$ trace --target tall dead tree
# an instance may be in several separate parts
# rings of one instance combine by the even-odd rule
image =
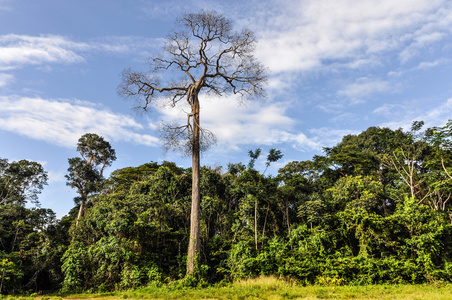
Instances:
[[[247,98],[253,98],[257,96],[264,96],[264,86],[267,80],[267,73],[262,64],[257,61],[253,54],[257,40],[249,29],[238,32],[233,31],[231,22],[221,15],[213,11],[200,13],[186,14],[177,21],[177,30],[170,33],[161,55],[150,59],[150,72],[136,72],[129,69],[124,71],[122,75],[122,83],[119,87],[119,94],[125,97],[135,97],[138,101],[137,108],[145,111],[159,99],[166,99],[172,107],[176,107],[179,103],[186,101],[189,107],[187,114],[187,122],[181,125],[173,124],[165,124],[161,126],[162,133],[161,137],[166,148],[181,150],[186,154],[192,156],[192,195],[191,224],[187,266],[187,274],[192,274],[195,268],[195,261],[200,248],[199,227],[200,205],[200,191],[199,187],[200,173],[200,152],[207,149],[214,140],[213,134],[200,126],[200,109],[199,96],[208,94],[219,95],[237,94]]]

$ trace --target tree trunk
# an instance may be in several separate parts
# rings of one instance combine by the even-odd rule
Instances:
[[[5,270],[3,270],[1,278],[0,289],[0,295],[2,292],[3,282],[5,275]]]
[[[265,232],[267,219],[270,207],[269,206],[269,202],[268,204],[265,217],[263,226],[262,237],[265,237]]]
[[[190,234],[187,264],[187,275],[194,273],[197,258],[200,248],[200,236],[199,232],[200,212],[200,203],[201,199],[200,190],[200,144],[199,109],[199,101],[197,95],[193,95],[193,134],[192,157],[192,202],[190,222]]]
[[[78,225],[80,219],[83,214],[85,207],[86,200],[85,200],[83,196],[82,196],[79,212],[77,217],[76,226]]]
[[[258,199],[259,198],[255,197],[255,204],[254,219],[255,231],[254,229],[255,233],[255,247],[257,251],[258,249],[258,239],[257,234],[258,236],[257,227],[257,213],[258,203]]]
[[[290,236],[291,231],[290,226],[289,211],[289,203],[286,202],[286,213],[287,221],[288,233]]]

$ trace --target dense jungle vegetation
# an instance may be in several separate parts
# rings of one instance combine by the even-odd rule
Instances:
[[[100,144],[107,158],[103,161],[94,159],[86,147],[91,139],[104,140],[93,134],[87,134],[79,140],[80,159],[69,158],[68,185],[76,187],[80,194],[68,215],[58,220],[50,209],[26,206],[26,202],[37,202],[39,193],[47,183],[47,174],[39,163],[27,161],[10,162],[6,159],[0,159],[0,289],[3,294],[60,290],[69,292],[108,291],[168,283],[189,286],[205,286],[209,284],[256,277],[261,275],[288,278],[300,283],[345,284],[450,282],[452,278],[452,212],[449,200],[452,194],[452,121],[442,127],[422,129],[423,122],[414,122],[410,131],[371,127],[357,135],[347,135],[336,146],[324,149],[324,155],[314,156],[311,160],[290,162],[273,175],[256,169],[254,163],[261,150],[250,151],[250,162],[230,164],[225,169],[204,167],[201,171],[201,251],[197,259],[197,268],[192,276],[185,276],[190,220],[191,186],[191,168],[181,168],[171,162],[151,162],[140,166],[114,170],[108,178],[103,178],[102,172],[116,157],[108,143]],[[271,149],[267,158],[267,165],[282,157],[279,151]]]

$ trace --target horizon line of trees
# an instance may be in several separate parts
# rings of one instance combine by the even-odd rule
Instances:
[[[190,231],[191,183],[192,169],[179,167],[171,162],[151,163],[116,170],[107,178],[102,178],[102,169],[113,161],[116,155],[108,142],[93,133],[81,137],[78,146],[83,163],[69,159],[68,185],[76,187],[74,180],[88,179],[84,205],[78,196],[74,208],[62,220],[57,220],[53,211],[38,207],[26,208],[27,201],[36,202],[38,195],[47,182],[47,174],[40,164],[28,161],[11,162],[0,158],[0,292],[4,294],[58,290],[74,292],[126,289],[153,284],[173,283],[194,286],[265,275],[273,275],[296,280],[302,284],[319,283],[343,284],[450,282],[452,278],[452,150],[452,120],[444,126],[422,130],[423,122],[414,122],[410,131],[371,127],[357,135],[346,135],[336,146],[323,149],[325,154],[314,156],[311,160],[289,162],[273,176],[257,171],[253,165],[262,150],[249,151],[249,163],[229,164],[225,172],[218,168],[202,167],[200,180],[201,204],[200,227],[200,252],[196,258],[198,267],[187,276],[187,253]],[[280,151],[271,148],[267,157],[267,165],[283,157]],[[107,154],[103,163],[99,153]]]

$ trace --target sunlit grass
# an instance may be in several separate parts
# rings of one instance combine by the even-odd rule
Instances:
[[[260,278],[247,279],[241,280],[233,283],[232,285],[233,287],[242,288],[257,288],[273,290],[277,288],[285,288],[292,287],[295,285],[294,284],[284,280],[279,279],[276,277],[258,277]]]
[[[327,286],[315,285],[305,286],[297,285],[293,282],[283,280],[273,277],[259,277],[261,278],[242,280],[226,286],[213,286],[201,289],[176,287],[171,285],[160,287],[148,287],[135,290],[104,294],[80,294],[60,296],[41,296],[15,297],[4,297],[3,299],[43,300],[82,299],[108,300],[131,299],[199,299],[207,300],[214,299],[235,299],[239,300],[258,299],[278,300],[283,299],[408,299],[412,300],[437,299],[452,299],[452,284],[430,285],[390,285],[344,286]]]

